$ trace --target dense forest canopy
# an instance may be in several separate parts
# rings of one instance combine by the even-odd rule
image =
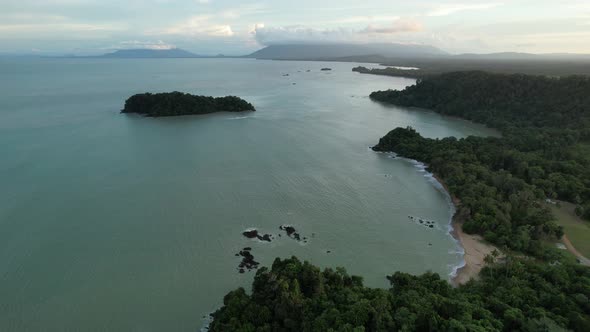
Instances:
[[[477,233],[483,235],[485,239],[497,245],[539,256],[545,255],[541,241],[548,238],[558,238],[562,236],[562,229],[555,224],[545,202],[545,192],[533,184],[527,183],[527,179],[545,174],[543,169],[538,166],[531,166],[515,158],[514,152],[502,145],[502,139],[471,137],[464,139],[447,138],[439,140],[424,138],[411,128],[397,128],[385,136],[374,149],[378,151],[394,151],[402,156],[427,162],[431,170],[445,181],[451,193],[460,199],[459,214],[466,217],[462,228],[469,233]],[[513,168],[521,173],[511,174]],[[528,171],[527,167],[535,167]]]
[[[426,78],[418,81],[416,85],[411,86],[402,91],[389,90],[371,93],[371,99],[403,106],[427,108],[443,114],[457,116],[478,122],[503,130],[513,127],[524,128],[552,128],[577,130],[581,134],[585,134],[586,139],[590,138],[590,76],[575,76],[560,78],[555,78],[540,76],[494,74],[476,71],[472,72],[454,72]]]
[[[200,96],[177,92],[151,94],[150,93],[137,94],[126,100],[122,113],[138,113],[153,117],[168,116],[191,115],[204,114],[218,112],[232,112],[255,111],[254,106],[241,98],[233,96],[219,97]]]
[[[559,236],[561,232],[555,225],[549,212],[540,202],[546,198],[558,198],[578,204],[577,213],[590,219],[590,157],[587,152],[590,138],[590,77],[549,78],[533,76],[492,74],[481,72],[459,72],[425,78],[403,91],[383,91],[371,93],[371,98],[377,101],[398,105],[432,109],[438,113],[460,117],[486,124],[502,131],[503,138],[469,137],[465,139],[448,138],[433,140],[424,138],[410,128],[397,128],[381,139],[375,150],[395,152],[403,156],[423,161],[447,183],[451,192],[462,201],[461,210],[469,216],[464,230],[482,234],[491,242],[526,252],[540,254],[540,240],[547,236]]]
[[[391,58],[375,55],[350,57],[331,59],[337,61],[344,61],[360,63],[379,63],[380,67],[368,69],[366,73],[392,76],[419,77],[431,76],[454,72],[479,71],[502,74],[516,74],[539,75],[555,77],[565,77],[573,75],[590,75],[590,57],[582,55],[560,56],[503,53],[505,54],[471,55],[458,55],[450,57]],[[393,67],[412,67],[419,68],[419,70],[397,70]],[[385,66],[390,68],[381,68]]]
[[[429,273],[417,276],[399,272],[387,277],[391,285],[391,289],[374,289],[363,286],[362,278],[348,275],[344,269],[327,269],[323,271],[308,263],[293,258],[284,260],[276,259],[270,270],[263,268],[257,272],[253,285],[252,294],[248,295],[242,287],[229,293],[224,299],[224,306],[214,314],[210,331],[409,331],[564,331],[568,329],[576,331],[590,331],[590,269],[574,265],[551,265],[512,258],[501,264],[482,270],[481,279],[455,289],[437,274]]]

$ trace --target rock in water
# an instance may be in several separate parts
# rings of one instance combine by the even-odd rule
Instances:
[[[242,256],[242,260],[239,265],[238,268],[240,273],[244,273],[246,268],[248,270],[257,269],[259,264],[259,262],[254,261],[254,257],[250,252],[250,251],[243,250],[239,252],[239,256]]]
[[[257,237],[260,241],[271,242],[271,235],[269,234],[265,234],[261,236],[259,234]]]
[[[301,236],[296,230],[293,226],[287,225],[284,225],[280,226],[280,229],[286,232],[286,233],[289,237],[298,241],[301,241]],[[304,238],[305,241],[308,238]]]
[[[247,230],[242,233],[244,236],[250,239],[256,238],[260,235],[258,235],[258,231],[255,229],[251,230]]]

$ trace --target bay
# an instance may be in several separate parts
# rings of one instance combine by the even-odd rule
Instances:
[[[433,271],[447,277],[462,260],[460,249],[448,233],[450,210],[448,198],[420,168],[408,161],[373,152],[369,148],[392,128],[411,126],[427,137],[495,135],[494,131],[466,121],[444,117],[428,111],[383,106],[367,98],[371,91],[409,86],[415,80],[356,74],[350,68],[360,64],[341,63],[260,61],[247,59],[0,59],[0,299],[0,331],[194,331],[203,325],[203,317],[221,305],[224,293],[241,286],[248,288],[255,273],[238,274],[236,252],[249,245],[257,261],[268,267],[276,257],[296,256],[323,267],[344,266],[351,274],[362,275],[367,286],[387,287],[385,276],[398,270],[413,273]],[[237,95],[251,102],[258,111],[246,114],[219,113],[211,115],[153,119],[119,114],[125,99],[135,93],[176,91],[215,96]],[[277,236],[271,244],[245,239],[240,232],[252,227]],[[278,235],[282,224],[292,224],[309,242],[300,242]],[[438,227],[430,229],[408,220],[409,215],[436,221]]]

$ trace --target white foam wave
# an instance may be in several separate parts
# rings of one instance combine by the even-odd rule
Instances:
[[[227,118],[227,120],[238,120],[250,118],[254,118],[251,116],[237,116],[235,117]]]
[[[433,174],[427,171],[427,165],[414,159],[400,157],[398,158],[409,162],[414,165],[418,172],[422,173],[433,186],[442,193],[449,207],[449,220],[447,226],[447,233],[456,245],[456,251],[449,251],[449,254],[460,255],[461,259],[460,263],[455,265],[448,265],[451,269],[449,276],[452,278],[456,277],[458,271],[466,265],[465,258],[465,252],[460,242],[452,235],[453,229],[453,217],[456,212],[456,208],[450,195],[445,188],[436,178]]]

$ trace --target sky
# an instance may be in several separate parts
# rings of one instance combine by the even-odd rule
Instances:
[[[484,53],[509,51],[540,53],[590,53],[590,0],[506,0],[502,1],[458,0],[363,0],[253,0],[0,0],[0,53],[71,54],[101,54],[120,49],[150,48],[155,49],[181,48],[200,54],[211,55],[215,54],[238,55],[249,53],[268,45],[287,43],[348,42],[359,43],[407,43],[432,45],[451,53]]]

